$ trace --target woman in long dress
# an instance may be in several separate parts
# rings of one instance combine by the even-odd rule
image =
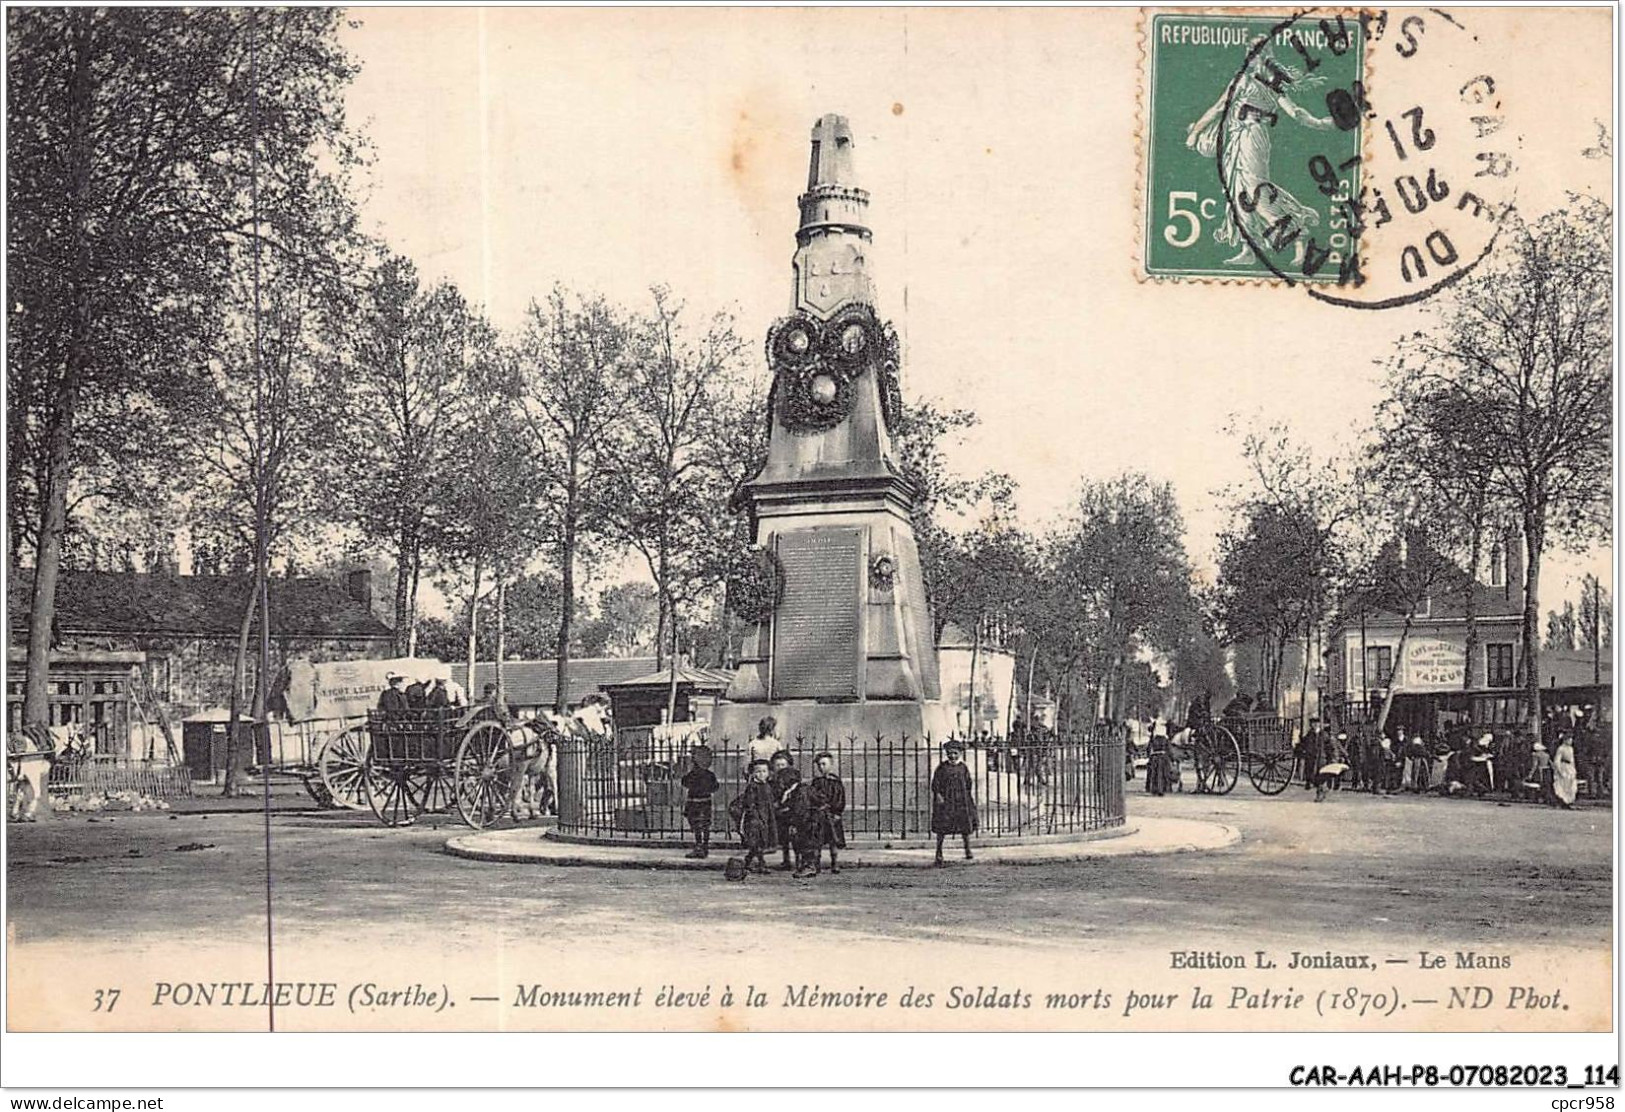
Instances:
[[[1301,231],[1318,225],[1319,215],[1271,179],[1272,130],[1282,114],[1307,127],[1326,132],[1335,126],[1330,117],[1318,117],[1296,103],[1291,94],[1313,90],[1326,82],[1323,77],[1308,75],[1291,63],[1265,53],[1237,78],[1233,95],[1228,84],[1213,105],[1187,129],[1187,147],[1210,159],[1220,154],[1221,132],[1223,137],[1221,169],[1228,199],[1224,222],[1214,235],[1217,242],[1239,249],[1226,263],[1240,265],[1253,261],[1255,254],[1248,238],[1261,243],[1267,231],[1285,218]],[[1306,236],[1299,234],[1293,240],[1294,266],[1303,264]],[[1274,79],[1272,69],[1286,75],[1279,92],[1260,78],[1267,75]],[[1236,222],[1237,208],[1253,204],[1252,212],[1242,212],[1246,235]]]
[[[1561,738],[1553,759],[1553,793],[1564,808],[1572,808],[1577,794],[1577,772],[1572,741],[1566,732]]]

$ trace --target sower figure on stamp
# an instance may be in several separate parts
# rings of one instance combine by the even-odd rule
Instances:
[[[693,834],[695,842],[693,849],[684,856],[701,860],[707,857],[712,823],[713,797],[719,787],[718,779],[711,770],[713,755],[708,745],[695,745],[690,755],[692,766],[680,781],[685,791],[684,814]]]
[[[839,873],[837,851],[846,847],[843,816],[846,804],[845,786],[834,770],[835,764],[833,754],[821,751],[815,759],[816,774],[806,789],[810,826],[809,853],[812,874],[817,875],[821,866],[822,849],[827,846],[829,850],[831,873]]]
[[[946,835],[955,834],[962,836],[965,860],[973,859],[969,837],[978,829],[978,816],[970,773],[963,761],[963,745],[951,739],[944,746],[944,761],[938,765],[932,776],[932,831],[936,836],[936,853],[934,865],[944,867],[943,847]]]

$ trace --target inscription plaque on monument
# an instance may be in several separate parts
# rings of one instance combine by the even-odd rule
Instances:
[[[841,528],[790,532],[778,535],[777,550],[785,574],[785,592],[774,621],[773,698],[855,698],[859,692],[859,669],[862,646],[859,625],[861,530]]]

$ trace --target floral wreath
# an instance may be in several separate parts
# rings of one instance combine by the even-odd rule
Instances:
[[[895,558],[887,553],[879,553],[872,556],[869,565],[869,583],[872,589],[884,591],[891,590],[895,584],[897,569]]]
[[[900,406],[900,396],[895,399],[896,337],[890,328],[882,325],[869,305],[849,306],[824,323],[803,312],[781,319],[770,328],[767,339],[767,357],[775,375],[774,392],[778,418],[792,433],[808,435],[833,429],[850,416],[856,400],[855,379],[873,366],[881,368],[883,415],[889,427],[894,421],[893,409]]]
[[[756,547],[744,554],[736,563],[728,579],[726,595],[727,608],[745,621],[764,622],[770,618],[782,599],[784,587],[784,569],[776,553],[766,547]]]

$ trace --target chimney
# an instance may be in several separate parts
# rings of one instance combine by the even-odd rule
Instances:
[[[346,581],[346,589],[348,596],[362,607],[370,611],[372,604],[372,571],[367,568],[357,568],[348,573]]]

